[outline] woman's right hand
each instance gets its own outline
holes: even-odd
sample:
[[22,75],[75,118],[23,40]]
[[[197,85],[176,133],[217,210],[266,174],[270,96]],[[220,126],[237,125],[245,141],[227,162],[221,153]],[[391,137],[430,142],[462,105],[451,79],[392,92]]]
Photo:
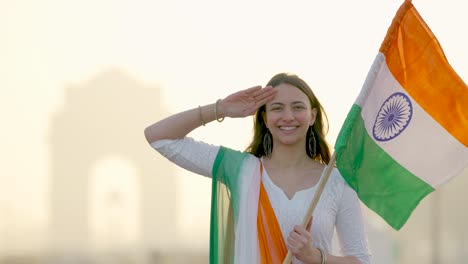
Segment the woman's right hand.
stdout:
[[[277,91],[271,87],[266,87],[257,86],[234,93],[216,103],[202,106],[178,113],[165,118],[151,125],[145,129],[145,137],[149,143],[163,139],[176,139],[184,137],[193,130],[198,127],[219,118],[229,117],[233,118],[238,117],[245,117],[254,114],[258,108],[274,98]],[[215,106],[215,111],[212,110]]]
[[277,92],[272,86],[267,86],[263,88],[260,86],[256,86],[243,90],[239,91],[230,95],[223,99],[218,103],[218,109],[219,117],[228,117],[233,118],[240,117],[244,117],[252,115],[257,111],[257,109],[269,101],[273,99]]

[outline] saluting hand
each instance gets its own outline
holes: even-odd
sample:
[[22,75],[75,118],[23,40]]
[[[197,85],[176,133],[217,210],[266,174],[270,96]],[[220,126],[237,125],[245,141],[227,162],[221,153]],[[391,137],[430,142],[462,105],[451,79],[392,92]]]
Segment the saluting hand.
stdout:
[[249,116],[255,113],[257,109],[269,101],[272,100],[277,92],[273,87],[269,86],[263,88],[260,86],[256,86],[243,90],[239,91],[228,96],[220,101],[218,106],[218,110],[221,116],[231,117],[232,118]]

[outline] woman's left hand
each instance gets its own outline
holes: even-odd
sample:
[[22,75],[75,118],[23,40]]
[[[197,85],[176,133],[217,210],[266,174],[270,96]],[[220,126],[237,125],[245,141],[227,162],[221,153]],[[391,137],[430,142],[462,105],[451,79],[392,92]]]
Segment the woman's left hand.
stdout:
[[314,260],[321,256],[316,256],[317,253],[320,254],[319,252],[315,252],[316,250],[312,246],[312,236],[310,230],[312,219],[311,219],[306,229],[303,226],[299,225],[294,226],[294,229],[290,233],[287,240],[287,245],[293,255],[299,260],[306,263],[313,259]]

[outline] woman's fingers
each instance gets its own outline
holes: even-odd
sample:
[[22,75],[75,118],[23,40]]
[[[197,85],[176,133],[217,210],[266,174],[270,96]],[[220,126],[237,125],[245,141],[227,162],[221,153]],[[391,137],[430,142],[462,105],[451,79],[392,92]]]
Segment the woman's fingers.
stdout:
[[263,88],[258,90],[253,91],[251,94],[255,99],[260,100],[267,96],[271,94],[276,93],[276,90],[272,88],[274,87],[268,86],[267,86]]
[[289,237],[288,240],[288,247],[292,252],[292,253],[296,254],[300,252],[302,250],[308,245],[307,241],[305,241],[301,239],[295,239],[291,237]]
[[311,238],[311,236],[309,232],[301,226],[296,225],[291,233],[289,234],[288,239],[288,243],[292,246],[303,246],[309,242]]
[[[288,247],[294,255],[294,256],[300,260],[304,260],[308,254],[309,256],[311,251],[312,245],[312,237],[311,233],[307,229],[300,225],[296,225],[290,233],[287,240],[288,242]],[[308,221],[311,222],[313,221]]]
[[292,233],[290,237],[291,237],[292,240],[297,242],[306,243],[308,242],[308,237],[303,235],[301,235],[297,233]]
[[258,85],[259,86],[256,86],[249,88],[245,90],[244,91],[249,94],[250,94],[254,93],[259,90],[262,89],[262,86]]
[[260,107],[269,101],[272,100],[277,92],[273,87],[269,86],[262,88],[260,86],[256,86],[248,89],[244,91],[247,97],[243,98],[245,99],[246,107],[248,104],[248,106],[245,110],[245,114],[249,115],[255,113],[259,107]]
[[269,101],[273,99],[277,92],[277,90],[270,86],[269,86],[257,91],[252,94],[254,101],[255,105],[253,106],[257,108],[265,104]]
[[242,117],[251,115],[255,113],[259,107],[265,104],[269,101],[272,100],[277,92],[273,87],[269,86],[263,88],[260,86],[254,86],[244,90],[239,91],[224,98],[222,103],[225,110],[225,115],[232,117]]
[[257,102],[257,106],[259,107],[265,104],[270,101],[275,97],[276,93],[272,93],[274,94],[269,94],[264,97],[258,101]]
[[293,231],[301,235],[310,236],[310,235],[309,231],[305,230],[307,229],[300,225],[295,225]]
[[288,247],[297,259],[301,260],[305,259],[307,255],[310,255],[311,245],[311,235],[304,227],[297,225],[293,228],[293,229],[289,235],[287,240],[288,244]]

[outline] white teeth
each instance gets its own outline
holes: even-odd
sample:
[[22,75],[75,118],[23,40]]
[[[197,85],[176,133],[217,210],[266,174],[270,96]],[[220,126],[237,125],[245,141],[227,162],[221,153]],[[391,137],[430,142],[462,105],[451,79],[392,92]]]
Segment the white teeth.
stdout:
[[287,127],[283,126],[279,128],[282,130],[289,130],[287,131],[295,129],[297,127]]

